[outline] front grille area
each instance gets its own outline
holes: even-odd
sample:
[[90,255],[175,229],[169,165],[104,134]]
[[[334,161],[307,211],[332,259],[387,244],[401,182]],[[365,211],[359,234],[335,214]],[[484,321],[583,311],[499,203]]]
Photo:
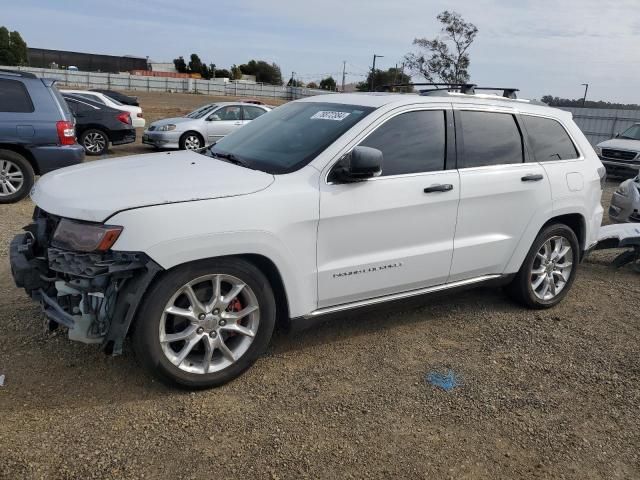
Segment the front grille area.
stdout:
[[602,149],[602,156],[613,160],[630,161],[635,159],[638,154],[635,152],[613,149]]

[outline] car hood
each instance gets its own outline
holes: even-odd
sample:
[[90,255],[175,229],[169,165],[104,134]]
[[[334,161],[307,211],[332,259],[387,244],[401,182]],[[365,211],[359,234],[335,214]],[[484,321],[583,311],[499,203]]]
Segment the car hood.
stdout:
[[619,138],[615,138],[599,143],[597,146],[601,148],[607,148],[620,149],[634,151],[640,151],[640,141],[638,140],[623,139]]
[[195,119],[184,117],[171,117],[173,118],[168,118],[156,121],[150,124],[157,127],[169,124],[175,124],[176,126],[188,123],[197,122],[201,119]]
[[144,154],[108,160],[99,160],[54,171],[43,176],[32,189],[31,196],[34,202],[48,213],[80,220],[102,222],[115,213],[120,211],[154,205],[245,195],[265,189],[274,181],[273,175],[231,164],[190,151]]

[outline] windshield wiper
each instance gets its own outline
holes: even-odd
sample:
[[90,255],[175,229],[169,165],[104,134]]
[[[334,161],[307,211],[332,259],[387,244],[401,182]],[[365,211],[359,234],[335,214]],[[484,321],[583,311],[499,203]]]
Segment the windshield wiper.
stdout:
[[245,168],[252,169],[246,162],[240,159],[233,154],[229,153],[217,152],[210,151],[214,158],[218,158],[228,162]]

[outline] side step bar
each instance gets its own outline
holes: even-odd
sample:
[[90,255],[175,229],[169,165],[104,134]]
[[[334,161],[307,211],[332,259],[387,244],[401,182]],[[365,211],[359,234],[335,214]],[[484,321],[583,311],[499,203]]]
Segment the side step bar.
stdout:
[[359,301],[318,309],[302,317],[308,319],[325,315],[382,303],[443,291],[460,287],[470,286],[475,284],[498,279],[503,275],[493,274],[495,275],[486,275],[465,280],[424,288],[393,294],[387,295]]

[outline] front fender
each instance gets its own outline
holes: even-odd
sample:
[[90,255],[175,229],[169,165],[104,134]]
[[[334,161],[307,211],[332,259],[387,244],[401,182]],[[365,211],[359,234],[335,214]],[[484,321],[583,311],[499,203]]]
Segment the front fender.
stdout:
[[272,261],[280,273],[289,304],[290,317],[301,316],[317,308],[316,247],[317,217],[318,213],[317,192],[295,192],[290,189],[282,195],[275,192],[254,194],[236,197],[161,205],[120,212],[108,220],[110,224],[121,225],[125,228],[113,249],[118,250],[143,252],[165,269],[193,261],[223,256],[253,254],[265,257]]

